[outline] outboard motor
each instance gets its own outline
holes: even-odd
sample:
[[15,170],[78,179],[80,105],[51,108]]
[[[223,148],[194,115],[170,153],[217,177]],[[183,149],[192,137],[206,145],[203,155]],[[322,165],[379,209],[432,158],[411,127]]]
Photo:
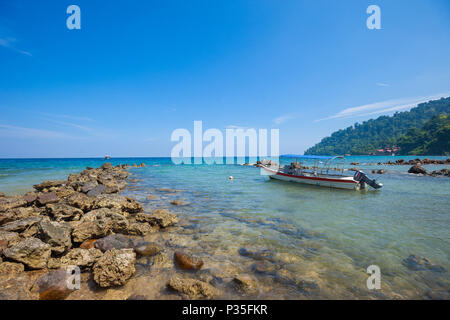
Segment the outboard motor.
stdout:
[[354,180],[359,182],[361,185],[361,187],[364,187],[364,184],[367,184],[375,189],[378,189],[382,187],[383,185],[383,184],[378,182],[374,179],[370,179],[363,171],[356,171],[354,175]]

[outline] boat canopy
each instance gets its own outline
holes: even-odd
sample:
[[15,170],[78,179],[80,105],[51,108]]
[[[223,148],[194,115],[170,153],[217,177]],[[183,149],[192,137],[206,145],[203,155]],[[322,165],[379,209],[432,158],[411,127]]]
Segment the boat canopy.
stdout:
[[331,156],[324,156],[306,155],[299,155],[291,154],[287,154],[285,155],[281,155],[281,157],[292,158],[298,158],[309,159],[313,159],[326,160],[334,158]]

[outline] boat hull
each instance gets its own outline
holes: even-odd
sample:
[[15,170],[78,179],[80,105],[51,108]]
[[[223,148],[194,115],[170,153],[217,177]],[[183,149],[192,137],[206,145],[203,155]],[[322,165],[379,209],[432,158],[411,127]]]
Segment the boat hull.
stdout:
[[294,175],[283,173],[263,167],[270,175],[268,176],[272,179],[276,179],[278,180],[292,182],[323,187],[344,189],[357,190],[360,188],[360,184],[351,177],[345,177],[333,179],[333,178],[318,177],[314,177]]

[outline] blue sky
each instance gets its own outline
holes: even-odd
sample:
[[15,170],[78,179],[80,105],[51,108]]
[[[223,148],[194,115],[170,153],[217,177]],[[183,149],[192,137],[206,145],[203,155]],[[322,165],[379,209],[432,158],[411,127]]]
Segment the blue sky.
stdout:
[[[254,0],[200,1],[100,1],[96,0],[50,1],[0,1],[0,157],[95,157],[110,154],[114,156],[169,156],[174,143],[170,142],[170,133],[177,128],[193,129],[193,120],[202,120],[204,129],[229,127],[280,128],[280,153],[300,153],[334,131],[379,115],[407,109],[419,102],[450,94],[450,4],[448,0],[418,1],[349,0],[345,1],[258,1]],[[81,9],[81,30],[68,30],[66,26],[66,7],[76,3]],[[381,7],[381,30],[369,30],[366,26],[366,9],[371,3]]]

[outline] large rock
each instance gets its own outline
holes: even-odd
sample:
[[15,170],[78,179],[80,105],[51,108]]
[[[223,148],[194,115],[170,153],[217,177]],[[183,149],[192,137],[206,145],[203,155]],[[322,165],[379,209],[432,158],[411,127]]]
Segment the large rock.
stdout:
[[11,232],[2,230],[0,230],[0,241],[4,241],[7,242],[9,246],[16,244],[21,241],[21,238],[19,234],[15,232]]
[[86,212],[90,210],[91,210],[93,203],[93,199],[86,195],[78,192],[71,195],[67,198],[67,203],[71,206],[78,208]]
[[121,234],[113,234],[106,237],[100,239],[95,242],[95,247],[103,252],[113,249],[122,249],[133,248],[134,244],[133,240],[126,236]]
[[162,228],[165,228],[173,225],[178,222],[176,215],[167,210],[163,209],[157,209],[152,212],[152,214],[142,213],[137,214],[136,216],[136,220],[142,222],[146,222],[150,224],[151,225],[158,226]]
[[67,183],[67,181],[57,180],[54,180],[50,181],[45,181],[39,184],[33,186],[36,190],[41,191],[44,189],[48,189],[52,187],[58,187],[63,185]]
[[112,177],[105,176],[101,176],[97,179],[99,183],[107,188],[105,192],[106,193],[116,193],[125,188],[127,184],[125,181],[120,181],[116,180]]
[[91,189],[87,192],[86,192],[89,197],[95,197],[101,194],[107,193],[108,192],[108,188],[102,184],[98,184],[98,185]]
[[31,217],[40,215],[40,212],[31,207],[17,207],[19,208],[14,208],[7,211],[1,214],[0,215],[0,225],[18,220],[20,220]]
[[86,193],[87,193],[92,190],[98,186],[98,184],[96,180],[91,180],[93,181],[89,181],[82,184],[81,188],[81,192]]
[[136,255],[132,249],[125,249],[119,250],[113,249],[106,252],[96,263],[93,268],[94,281],[101,287],[119,286],[125,284],[128,279],[135,273],[135,267]]
[[42,193],[38,195],[36,202],[37,204],[41,206],[45,206],[46,204],[55,203],[59,201],[59,199],[56,193],[54,192],[45,192],[47,193]]
[[209,299],[214,298],[218,296],[218,292],[216,288],[205,282],[199,280],[183,278],[178,275],[174,275],[168,282],[168,287],[184,295],[189,299],[200,299],[205,298]]
[[23,197],[19,197],[13,196],[15,197],[1,197],[0,200],[0,212],[4,212],[11,209],[19,207],[23,207],[23,206],[27,205],[27,201],[22,198]]
[[57,221],[64,221],[79,220],[83,214],[82,210],[78,208],[76,208],[65,203],[61,203],[50,204],[46,205],[46,209],[47,213],[51,216]]
[[44,242],[48,244],[52,247],[52,251],[58,254],[62,254],[71,248],[72,244],[71,239],[71,233],[72,229],[69,224],[50,221],[46,220],[43,220],[38,223],[39,236]]
[[31,205],[35,202],[37,198],[37,194],[33,192],[30,192],[26,193],[23,197],[23,198],[27,203],[27,205]]
[[4,263],[0,263],[0,274],[19,274],[23,272],[24,272],[24,265],[20,263],[6,262],[2,262]]
[[182,269],[189,270],[200,270],[203,265],[204,264],[202,260],[193,256],[192,256],[180,251],[176,251],[174,254],[174,260],[177,266]]
[[0,226],[0,230],[10,232],[23,232],[31,228],[36,224],[42,220],[42,217],[36,216],[38,217],[31,217],[11,222],[4,224],[1,228]]
[[72,233],[73,241],[76,242],[82,242],[89,239],[104,237],[113,233],[122,233],[127,231],[129,224],[128,220],[122,215],[116,211],[110,209],[103,208],[91,211],[84,215],[82,219],[73,225],[74,229]]
[[136,235],[143,236],[150,233],[157,232],[158,228],[154,226],[152,226],[148,223],[130,222],[129,229],[128,227],[127,234],[130,235]]
[[71,250],[64,256],[60,260],[61,266],[69,266],[74,265],[79,267],[83,269],[92,267],[103,255],[101,251],[95,248],[87,249],[76,248]]
[[15,245],[4,250],[3,255],[9,259],[20,262],[32,269],[41,269],[45,268],[50,257],[51,253],[51,246],[45,243],[38,239],[34,238],[29,238],[19,242]]
[[142,205],[133,199],[126,197],[114,194],[108,194],[106,195],[99,195],[95,200],[93,207],[94,209],[99,208],[105,208],[116,209],[124,212],[131,213],[137,213],[142,211],[143,209]]
[[420,165],[415,165],[411,167],[408,171],[408,173],[419,174],[427,175],[429,173]]
[[72,187],[68,185],[66,185],[59,187],[55,188],[54,187],[52,191],[56,192],[57,196],[61,199],[66,198],[72,194],[76,192]]

